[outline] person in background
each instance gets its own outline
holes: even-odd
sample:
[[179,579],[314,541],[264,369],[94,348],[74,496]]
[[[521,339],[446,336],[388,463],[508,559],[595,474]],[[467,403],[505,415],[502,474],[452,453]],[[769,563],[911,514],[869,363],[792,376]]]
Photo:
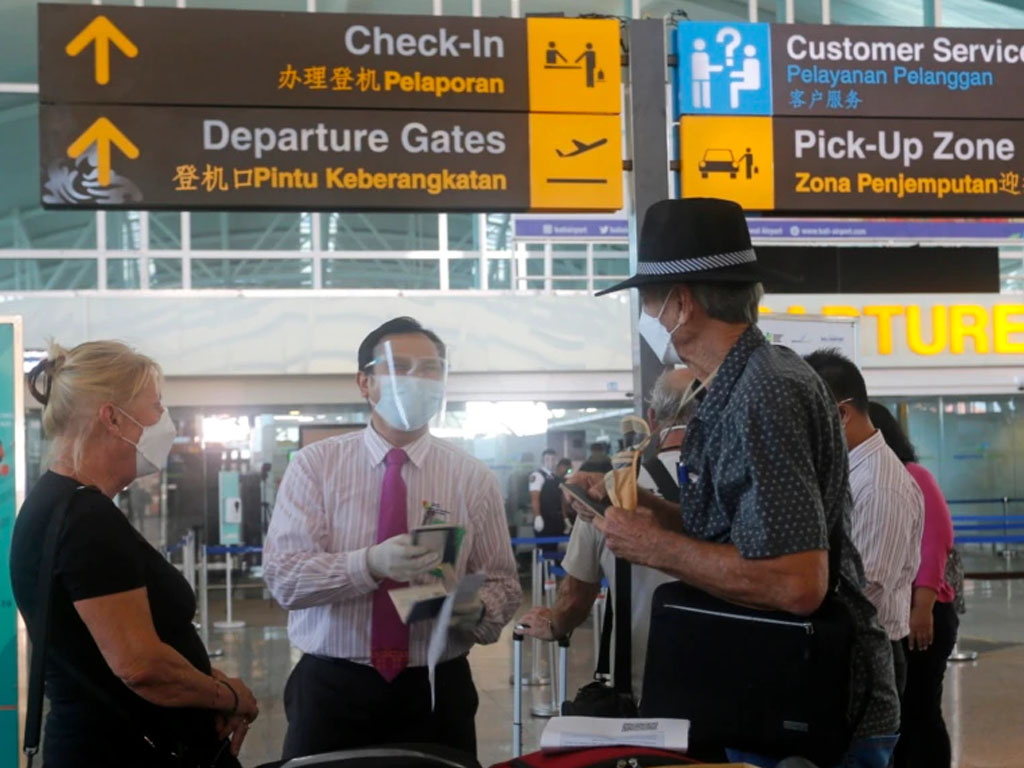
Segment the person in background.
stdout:
[[558,461],[555,471],[555,475],[561,480],[565,480],[572,472],[572,464],[571,460],[567,458],[563,458]]
[[[534,607],[520,619],[527,635],[550,641],[566,636],[587,619],[600,590],[602,575],[608,580],[611,595],[615,595],[615,555],[606,547],[604,536],[592,525],[581,521],[573,529],[562,565],[567,575],[560,585],[557,602],[553,610],[545,607]],[[686,369],[662,372],[653,386],[648,418],[653,434],[662,436],[657,457],[675,478],[686,424],[698,404],[692,400],[684,406],[683,401],[695,380],[693,373]],[[632,691],[638,701],[641,695],[651,608],[651,597],[657,586],[674,579],[663,572],[641,566],[634,566],[631,573]],[[637,486],[657,494],[657,486],[650,474],[642,469]]]
[[[283,692],[288,723],[283,759],[389,743],[433,742],[475,756],[477,695],[467,657],[472,645],[494,643],[519,605],[521,594],[497,479],[481,461],[429,433],[429,422],[441,409],[446,378],[445,346],[438,336],[409,317],[399,317],[373,330],[359,346],[357,384],[371,411],[367,428],[315,443],[296,453],[281,483],[264,550],[264,576],[272,595],[289,613],[289,639],[303,654]],[[462,531],[454,568],[454,581],[473,573],[487,574],[477,596],[455,606],[451,629],[435,675],[436,702],[432,702],[426,662],[433,620],[404,625],[388,592],[411,583],[439,583],[443,576],[433,574],[441,555],[411,542],[410,530],[439,522],[455,526]]]
[[[542,454],[542,466],[532,473],[529,480],[530,499],[534,532],[537,538],[565,536],[566,522],[562,507],[563,501],[560,488],[561,480],[555,473],[558,463],[556,452],[547,448]],[[558,545],[554,543],[539,544],[540,551],[555,551]]]
[[31,638],[36,639],[41,606],[37,604],[40,579],[51,579],[51,573],[41,573],[43,548],[53,517],[65,512],[54,563],[44,689],[50,701],[43,748],[47,768],[106,766],[114,768],[172,764],[172,751],[182,755],[182,765],[238,766],[235,756],[260,708],[245,684],[214,669],[193,624],[197,600],[183,575],[143,538],[111,500],[138,477],[158,472],[165,464],[177,431],[161,400],[162,375],[158,364],[117,341],[94,341],[67,350],[55,345],[28,376],[28,389],[42,405],[43,429],[51,442],[49,468],[33,486],[16,519],[11,546],[10,563],[13,592]]
[[892,644],[896,684],[901,697],[906,683],[906,658],[903,645],[910,632],[909,624],[912,584],[919,567],[924,515],[924,499],[921,491],[871,420],[865,381],[857,366],[835,349],[820,349],[804,358],[824,381],[836,400],[849,449],[849,479],[854,505],[851,521],[852,538],[862,557],[867,581],[866,594],[877,607],[879,619]]
[[920,488],[924,497],[924,524],[921,548],[921,563],[913,584],[910,617],[910,633],[904,642],[907,661],[907,681],[902,703],[901,736],[895,751],[894,768],[948,768],[951,764],[951,743],[942,712],[943,682],[947,660],[956,642],[959,620],[954,606],[955,592],[945,579],[946,562],[953,548],[954,533],[951,515],[941,490],[932,474],[917,462],[916,451],[893,414],[881,404],[871,401],[869,408],[871,420]]
[[578,470],[582,472],[601,473],[602,475],[612,470],[612,464],[609,451],[610,447],[608,443],[600,441],[595,441],[590,446],[590,454]]

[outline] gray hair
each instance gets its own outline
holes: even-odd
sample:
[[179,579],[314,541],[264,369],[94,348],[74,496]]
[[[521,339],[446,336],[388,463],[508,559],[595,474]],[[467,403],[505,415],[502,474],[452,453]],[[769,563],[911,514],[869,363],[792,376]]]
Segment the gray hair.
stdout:
[[673,379],[678,372],[673,370],[666,370],[659,375],[651,389],[650,404],[655,422],[662,427],[682,425],[688,423],[700,402],[692,397],[689,402],[682,406],[683,399],[694,382],[692,378],[688,380],[687,385],[680,388]]
[[763,285],[759,282],[755,283],[691,283],[690,287],[694,298],[710,318],[723,322],[738,324],[757,324],[760,301],[764,294]]
[[756,324],[758,320],[760,299],[764,296],[763,286],[760,282],[744,283],[712,282],[688,282],[672,284],[658,284],[643,288],[645,292],[649,291],[662,298],[666,297],[673,288],[684,284],[689,286],[694,299],[711,319],[734,324]]

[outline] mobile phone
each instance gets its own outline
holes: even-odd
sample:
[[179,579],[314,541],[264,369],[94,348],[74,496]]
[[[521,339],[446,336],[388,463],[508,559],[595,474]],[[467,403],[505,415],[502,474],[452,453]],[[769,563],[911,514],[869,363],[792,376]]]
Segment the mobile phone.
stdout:
[[582,488],[576,485],[567,484],[563,482],[562,487],[570,493],[576,499],[585,504],[599,517],[604,517],[605,510],[611,505],[607,500],[598,501],[594,499]]

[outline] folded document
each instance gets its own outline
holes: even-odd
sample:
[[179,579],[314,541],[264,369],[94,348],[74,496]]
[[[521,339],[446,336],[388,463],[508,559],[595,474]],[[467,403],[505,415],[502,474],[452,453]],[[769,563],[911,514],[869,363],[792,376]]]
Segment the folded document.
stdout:
[[554,750],[617,746],[632,746],[656,748],[685,752],[688,747],[689,721],[681,719],[657,718],[607,718],[569,716],[551,718],[542,733],[540,747],[544,751]]

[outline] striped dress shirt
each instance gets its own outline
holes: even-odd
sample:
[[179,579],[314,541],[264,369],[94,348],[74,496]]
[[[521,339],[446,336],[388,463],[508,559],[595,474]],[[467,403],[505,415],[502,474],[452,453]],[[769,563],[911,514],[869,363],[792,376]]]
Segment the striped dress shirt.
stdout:
[[[379,586],[367,567],[367,549],[375,544],[386,454],[393,447],[370,426],[360,431],[314,443],[296,454],[282,479],[264,549],[264,576],[272,595],[289,613],[288,629],[291,643],[307,654],[370,663],[373,593]],[[520,603],[521,593],[497,479],[486,466],[449,443],[427,434],[404,448],[409,458],[401,470],[407,489],[409,530],[431,521],[459,525],[465,530],[456,565],[456,574],[487,573],[479,595],[484,605],[484,617],[471,634],[452,630],[442,662],[468,653],[473,643],[494,643]],[[422,621],[410,625],[409,666],[424,666],[433,621]],[[436,576],[424,575],[416,583],[436,581]]]
[[885,442],[881,432],[876,430],[875,434],[849,452],[849,479],[854,505],[851,520],[851,537],[862,557],[867,584],[865,594],[877,608],[879,620],[891,640],[900,640],[908,635],[912,585],[919,569],[924,518],[924,499],[919,487],[902,463]]

